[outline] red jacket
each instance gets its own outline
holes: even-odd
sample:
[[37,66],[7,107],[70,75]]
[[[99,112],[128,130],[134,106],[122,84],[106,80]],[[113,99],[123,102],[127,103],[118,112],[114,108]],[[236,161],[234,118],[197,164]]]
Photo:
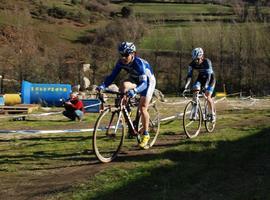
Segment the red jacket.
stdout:
[[65,106],[66,110],[80,110],[84,112],[85,110],[84,111],[84,106],[82,101],[78,99],[76,99],[68,101],[72,104],[66,103],[65,102]]

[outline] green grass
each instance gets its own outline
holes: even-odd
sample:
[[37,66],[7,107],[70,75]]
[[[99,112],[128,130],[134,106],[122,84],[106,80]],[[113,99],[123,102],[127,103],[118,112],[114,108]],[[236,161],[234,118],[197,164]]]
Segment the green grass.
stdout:
[[151,29],[149,34],[143,38],[140,42],[140,48],[145,49],[169,50],[177,50],[177,45],[176,47],[177,40],[181,39],[184,44],[181,46],[188,46],[189,40],[184,40],[182,39],[189,36],[190,32],[206,31],[205,32],[209,29],[209,28],[214,30],[217,26],[213,25],[208,26],[204,28],[200,27],[202,26],[197,26],[196,23],[187,23],[189,24],[172,25],[164,24],[160,24]]
[[163,4],[157,3],[140,3],[128,4],[126,3],[122,5],[125,5],[129,6],[133,9],[136,16],[145,20],[150,21],[162,20],[177,21],[183,21],[204,20],[219,20],[228,19],[234,17],[233,15],[232,8],[225,6],[209,4],[175,4],[167,3]]
[[[71,166],[76,163],[76,158],[85,158],[89,156],[85,153],[85,149],[89,149],[90,145],[90,136],[86,134],[70,134],[67,136],[60,135],[50,136],[40,136],[36,138],[34,137],[30,139],[11,139],[6,141],[2,141],[0,147],[1,154],[0,165],[0,174],[3,175],[3,173],[12,172],[18,174],[25,173],[26,171],[39,170],[44,170],[50,167],[56,167]],[[70,162],[66,163],[68,159]]]
[[138,14],[170,14],[175,15],[173,14],[186,15],[191,15],[203,13],[207,13],[211,14],[216,13],[224,13],[229,14],[227,13],[232,13],[232,9],[229,7],[217,5],[209,4],[172,4],[168,3],[164,4],[156,3],[137,3],[133,4],[124,4],[133,8],[135,13]]
[[[5,134],[0,134],[0,150],[1,154],[0,159],[0,177],[2,172],[11,172],[19,174],[30,170],[44,170],[51,167],[56,167],[71,166],[77,163],[77,160],[83,159],[87,160],[89,157],[89,151],[91,146],[91,132],[85,132],[83,133],[50,134],[35,134],[30,137],[24,137],[19,134],[13,134],[12,136],[8,136]],[[1,120],[0,125],[2,130],[30,130],[34,129],[39,130],[51,130],[92,128],[96,119],[97,114],[92,113],[90,114],[86,114],[82,122],[72,121],[68,121],[68,119],[61,115],[53,115],[46,117],[39,118],[35,117],[28,117],[26,121],[13,121]]]
[[[224,118],[220,120],[221,126],[226,125],[226,128],[220,128],[214,134],[202,135],[192,140],[184,139],[172,146],[160,149],[157,154],[152,154],[142,155],[135,158],[126,156],[115,166],[97,174],[93,180],[81,186],[76,187],[73,193],[72,199],[139,199],[143,198],[150,199],[266,199],[270,198],[269,190],[270,184],[269,178],[270,172],[270,161],[268,158],[270,151],[269,124],[265,121],[260,124],[247,124],[244,129],[236,125],[245,117],[248,120],[262,118],[269,121],[269,110],[267,111],[249,112],[226,114]],[[177,122],[163,126],[162,132],[172,131],[175,132],[178,128]],[[68,195],[62,194],[62,197],[69,199]]]
[[[124,5],[132,7],[136,16],[144,20],[149,22],[149,33],[142,38],[138,46],[142,49],[155,50],[177,50],[179,46],[185,47],[190,51],[192,45],[205,46],[210,44],[211,45],[216,46],[215,41],[210,39],[219,34],[218,30],[222,27],[226,27],[224,31],[235,30],[235,24],[227,22],[231,22],[237,18],[233,12],[232,8],[226,6],[210,4],[178,4],[166,3],[162,4],[158,3],[124,3],[120,5]],[[264,25],[259,23],[247,23],[245,24],[238,24],[237,27],[241,29],[250,26],[255,26],[258,30],[263,27],[268,28]],[[263,12],[267,13],[268,8],[262,8]],[[177,40],[181,40],[181,44],[178,44]],[[191,37],[193,37],[193,41],[191,41]],[[255,9],[251,7],[250,9]]]
[[[219,35],[222,27],[225,37],[229,38],[233,36],[230,35],[236,34],[232,31],[236,31],[236,26],[233,24],[224,24],[217,22],[218,23],[200,22],[202,23],[194,22],[189,23],[185,22],[186,23],[178,23],[174,24],[168,23],[158,23],[152,26],[148,34],[141,39],[139,46],[139,48],[143,49],[160,50],[178,50],[178,46],[184,47],[190,50],[192,47],[192,43],[198,46],[215,45],[218,43],[218,39],[217,35]],[[251,27],[255,27],[258,34],[258,38],[264,35],[264,32],[267,31],[267,26],[263,24],[257,23],[245,23],[243,24],[238,24],[237,29],[241,30],[241,32],[245,33],[249,31]],[[178,41],[182,42],[180,45]],[[230,48],[230,46],[227,47]]]

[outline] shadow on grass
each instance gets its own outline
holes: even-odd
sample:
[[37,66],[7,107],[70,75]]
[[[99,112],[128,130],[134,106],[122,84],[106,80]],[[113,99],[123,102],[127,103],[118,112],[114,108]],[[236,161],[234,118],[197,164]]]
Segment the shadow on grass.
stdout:
[[152,169],[142,169],[147,175],[128,182],[123,186],[118,189],[107,192],[103,191],[103,193],[91,199],[115,199],[119,200],[123,199],[182,199],[206,199],[204,200],[213,199],[229,199],[242,199],[249,200],[270,199],[270,127],[256,134],[237,141],[218,141],[213,148],[210,141],[189,141],[190,144],[195,143],[205,146],[207,150],[198,152],[189,150],[184,151],[175,149],[167,151],[162,154],[148,154],[141,156],[125,156],[119,160],[146,162],[162,158],[170,159],[174,164]]

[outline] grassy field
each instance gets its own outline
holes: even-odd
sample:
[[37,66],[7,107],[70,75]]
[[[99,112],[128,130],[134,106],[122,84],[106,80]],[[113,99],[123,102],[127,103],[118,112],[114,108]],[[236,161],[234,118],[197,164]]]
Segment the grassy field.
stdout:
[[[235,30],[240,30],[243,34],[248,32],[253,26],[260,36],[260,30],[266,31],[268,28],[268,26],[264,24],[254,23],[238,24],[236,29],[235,24],[225,24],[219,23],[201,22],[199,26],[197,22],[185,22],[179,24],[161,23],[157,24],[150,29],[149,34],[144,37],[140,42],[140,49],[163,50],[170,50],[172,51],[179,50],[179,48],[187,48],[188,50],[192,49],[192,45],[205,46],[206,48],[211,46],[215,46],[220,38],[213,36],[221,34],[221,29],[223,32],[225,38],[228,35],[227,39],[230,39],[231,35],[233,35],[236,37],[238,32]],[[229,45],[223,47],[230,49]],[[260,42],[260,37],[258,37],[258,42]],[[246,45],[245,41],[242,45]]]
[[[216,41],[211,41],[211,38],[216,38],[212,36],[220,33],[217,31],[223,27],[224,31],[232,32],[231,30],[235,29],[235,21],[237,21],[237,17],[234,13],[232,7],[210,4],[174,4],[168,3],[164,4],[156,3],[124,3],[123,5],[130,6],[137,17],[148,22],[149,29],[149,34],[143,37],[139,45],[139,49],[158,50],[177,50],[178,46],[180,45],[189,49],[195,44],[203,46],[208,46],[210,42],[214,43]],[[244,29],[248,27],[256,27],[256,29],[267,29],[267,24],[254,23],[240,24],[237,24],[237,28],[240,28],[244,33]],[[261,13],[267,13],[270,11],[269,7],[264,7]],[[250,12],[254,10],[254,6],[249,8]],[[181,40],[181,44],[177,44],[179,40]],[[193,36],[193,39],[189,38]]]
[[[161,19],[170,21],[171,20],[184,20],[191,21],[197,18],[202,20],[210,20],[235,19],[236,17],[232,7],[214,4],[187,4],[159,3],[123,3],[119,5],[128,6],[132,8],[136,16],[144,18],[147,17],[146,20],[150,20],[154,19],[156,20]],[[269,7],[262,7],[261,10],[262,13],[265,14],[269,13],[270,9]],[[250,6],[249,9],[250,12],[254,12],[255,8],[254,6]]]
[[[219,113],[217,128],[213,134],[207,134],[203,131],[197,138],[190,140],[184,136],[180,120],[162,122],[161,133],[155,146],[148,150],[138,150],[135,140],[126,140],[125,145],[118,159],[109,164],[101,164],[97,162],[91,148],[91,133],[76,133],[37,135],[11,135],[1,134],[0,145],[0,176],[1,180],[0,187],[2,192],[0,198],[11,199],[28,199],[32,198],[51,199],[136,199],[144,198],[151,199],[269,199],[269,190],[270,162],[269,158],[270,148],[269,138],[270,104],[269,100],[259,100],[254,103],[247,100],[231,100],[217,103]],[[36,128],[36,125],[53,129],[62,128],[90,128],[96,116],[89,116],[83,123],[70,122],[60,116],[55,118],[22,122],[0,122],[13,130],[15,126],[21,128]],[[184,105],[160,104],[160,109],[163,117],[170,116],[178,109],[180,113]],[[175,102],[171,97],[170,102]]]
[[136,16],[144,18],[147,18],[147,20],[156,20],[160,19],[169,20],[188,20],[188,21],[194,18],[202,17],[205,19],[211,19],[210,17],[218,19],[226,18],[226,16],[231,15],[233,14],[231,8],[229,7],[219,5],[209,4],[172,4],[168,3],[164,4],[157,3],[159,4],[153,3],[137,3],[133,4],[122,4],[125,5],[130,6],[134,11]]

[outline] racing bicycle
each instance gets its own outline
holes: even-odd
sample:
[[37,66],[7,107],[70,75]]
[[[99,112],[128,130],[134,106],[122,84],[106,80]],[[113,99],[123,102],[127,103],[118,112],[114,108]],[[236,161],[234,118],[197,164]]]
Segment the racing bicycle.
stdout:
[[[186,104],[183,115],[183,123],[184,131],[187,137],[189,138],[193,138],[197,136],[200,132],[203,122],[206,129],[206,131],[210,133],[214,131],[216,124],[216,119],[214,122],[212,119],[210,109],[208,104],[206,95],[205,95],[204,91],[199,92],[201,93],[195,93],[193,96],[192,100],[191,100]],[[183,93],[183,97],[188,98],[184,95],[190,90],[185,90]],[[216,109],[214,109],[215,115],[217,115]]]
[[[141,115],[138,107],[139,103],[139,98],[129,98],[126,93],[123,93],[109,90],[105,90],[102,94],[100,92],[98,98],[100,98],[104,108],[97,119],[94,127],[92,144],[94,153],[99,161],[105,163],[110,162],[116,158],[120,150],[123,145],[125,139],[128,135],[126,133],[128,129],[128,134],[134,137],[139,145],[141,141],[142,131]],[[159,133],[160,125],[160,116],[157,108],[156,101],[151,101],[148,110],[150,116],[149,129],[150,139],[148,145],[144,148],[146,149],[154,145],[157,139]],[[108,95],[113,95],[114,102],[108,105],[107,106],[102,96],[105,94]],[[133,116],[133,111],[136,110],[135,119]]]

